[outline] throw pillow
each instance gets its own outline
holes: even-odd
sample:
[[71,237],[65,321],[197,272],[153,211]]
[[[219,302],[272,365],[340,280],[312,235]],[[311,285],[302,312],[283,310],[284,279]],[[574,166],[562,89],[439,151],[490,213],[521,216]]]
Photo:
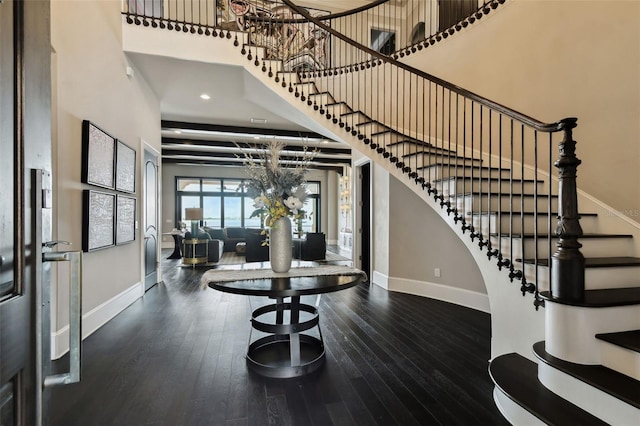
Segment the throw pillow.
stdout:
[[210,229],[209,233],[212,239],[221,240],[225,240],[226,238],[226,234],[224,229]]

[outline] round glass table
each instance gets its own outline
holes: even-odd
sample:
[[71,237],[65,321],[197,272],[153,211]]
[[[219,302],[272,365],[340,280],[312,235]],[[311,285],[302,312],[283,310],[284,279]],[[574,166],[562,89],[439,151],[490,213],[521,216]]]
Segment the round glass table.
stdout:
[[[316,276],[283,276],[263,278],[237,279],[230,281],[213,281],[206,283],[210,288],[224,292],[252,296],[262,296],[276,301],[252,310],[250,335],[246,358],[248,367],[253,371],[263,376],[275,378],[289,378],[302,376],[318,370],[325,362],[325,349],[320,328],[318,307],[321,294],[338,291],[350,288],[365,280],[367,276],[361,271],[346,267],[343,272],[327,275],[319,268],[309,268],[309,273],[318,272]],[[315,304],[301,303],[301,296],[312,296],[316,296]],[[252,341],[252,330],[259,331],[267,335]],[[308,332],[317,327],[317,336]]]

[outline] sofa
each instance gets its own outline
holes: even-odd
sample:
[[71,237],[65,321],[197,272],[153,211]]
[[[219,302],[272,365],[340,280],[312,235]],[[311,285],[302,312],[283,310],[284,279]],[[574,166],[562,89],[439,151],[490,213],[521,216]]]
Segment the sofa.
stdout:
[[[202,240],[208,240],[207,255],[207,261],[215,263],[219,261],[223,253],[224,241],[217,239],[212,239],[209,233],[205,232],[201,230],[198,234],[197,239]],[[187,245],[183,254],[186,257],[193,257],[190,251],[192,246]],[[199,251],[204,250],[204,246],[196,246],[196,253],[202,255],[204,254]],[[186,232],[184,238],[186,240],[192,239],[192,236],[190,232]]]
[[242,227],[236,227],[214,228],[204,227],[203,230],[209,234],[212,239],[218,239],[224,241],[224,252],[234,252],[236,248],[236,244],[240,242],[246,242],[246,229]]
[[261,262],[269,260],[269,247],[263,244],[266,238],[261,229],[246,229],[246,241],[245,258],[246,262]]
[[310,261],[317,260],[324,260],[326,257],[326,238],[324,233],[306,233],[303,239],[294,239],[293,244],[293,256],[298,259]]

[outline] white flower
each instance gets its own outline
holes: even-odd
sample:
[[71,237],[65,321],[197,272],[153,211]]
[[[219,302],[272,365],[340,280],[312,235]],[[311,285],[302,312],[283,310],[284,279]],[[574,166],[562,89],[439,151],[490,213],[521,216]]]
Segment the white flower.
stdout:
[[284,200],[284,204],[292,211],[294,215],[298,215],[298,209],[302,209],[303,205],[302,201],[298,198],[293,196],[291,196]]
[[265,201],[266,197],[264,195],[260,195],[254,199],[254,205],[253,205],[255,209],[260,209],[265,207]]

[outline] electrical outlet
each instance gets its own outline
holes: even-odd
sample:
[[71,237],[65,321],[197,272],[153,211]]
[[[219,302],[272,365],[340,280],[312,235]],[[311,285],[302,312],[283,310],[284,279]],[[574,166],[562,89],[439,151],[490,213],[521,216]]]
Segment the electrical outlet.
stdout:
[[435,268],[434,271],[434,276],[437,277],[441,277],[441,272],[440,268]]

